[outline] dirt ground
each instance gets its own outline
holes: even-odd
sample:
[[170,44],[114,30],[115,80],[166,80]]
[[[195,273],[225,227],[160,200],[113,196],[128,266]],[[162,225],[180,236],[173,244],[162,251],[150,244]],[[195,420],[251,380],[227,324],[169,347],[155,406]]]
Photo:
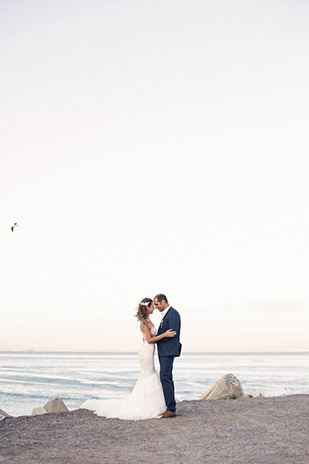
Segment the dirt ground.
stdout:
[[168,419],[156,419],[141,421],[127,421],[98,417],[89,411],[81,409],[70,412],[13,418],[8,418],[0,422],[0,464],[102,464],[106,463],[123,464],[159,463],[180,464],[202,463],[239,464],[309,464],[309,395],[293,395],[273,398],[259,398],[219,401],[185,401],[178,404],[177,417]]

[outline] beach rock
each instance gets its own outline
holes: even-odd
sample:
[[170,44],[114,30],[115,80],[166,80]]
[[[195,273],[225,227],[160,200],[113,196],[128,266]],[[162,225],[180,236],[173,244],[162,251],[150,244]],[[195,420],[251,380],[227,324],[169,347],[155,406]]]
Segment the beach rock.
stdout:
[[64,403],[61,398],[57,397],[56,397],[49,401],[43,406],[44,410],[50,413],[61,412],[67,412],[69,411],[65,404]]
[[9,414],[8,414],[4,411],[1,409],[0,410],[0,421],[5,419],[6,417],[10,417]]
[[42,407],[36,407],[38,408],[34,408],[32,411],[32,415],[34,416],[36,415],[47,414],[47,411]]
[[240,381],[232,374],[226,374],[201,397],[200,400],[225,399],[233,398],[232,399],[240,398],[244,396],[244,392],[241,385]]

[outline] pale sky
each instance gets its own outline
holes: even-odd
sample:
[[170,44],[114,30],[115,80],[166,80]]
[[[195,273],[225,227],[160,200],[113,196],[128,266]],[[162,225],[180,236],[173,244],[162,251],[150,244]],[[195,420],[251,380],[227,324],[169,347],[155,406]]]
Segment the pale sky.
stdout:
[[[228,0],[152,1],[58,0],[51,2],[12,0],[0,3],[1,71],[0,271],[1,349],[136,351],[142,343],[134,313],[141,298],[163,292],[182,317],[183,351],[309,351],[309,254],[308,183],[309,71],[309,3],[301,0]],[[20,226],[12,233],[10,228],[15,221]]]

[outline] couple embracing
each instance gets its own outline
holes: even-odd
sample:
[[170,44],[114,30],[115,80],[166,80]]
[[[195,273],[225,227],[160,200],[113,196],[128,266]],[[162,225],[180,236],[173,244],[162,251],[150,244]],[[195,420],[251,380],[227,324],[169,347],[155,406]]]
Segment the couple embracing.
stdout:
[[[176,404],[174,392],[173,371],[174,358],[180,356],[181,346],[179,341],[181,324],[179,313],[169,305],[166,295],[159,294],[153,299],[144,297],[138,306],[136,316],[139,322],[143,338],[143,343],[139,351],[140,371],[140,376],[131,393],[127,398],[111,400],[87,400],[81,407],[94,411],[99,416],[132,420],[138,420],[154,418],[170,418],[176,416]],[[157,332],[150,317],[156,307],[162,315],[160,326]],[[157,345],[160,367],[160,379],[154,367],[154,357],[155,343]]]

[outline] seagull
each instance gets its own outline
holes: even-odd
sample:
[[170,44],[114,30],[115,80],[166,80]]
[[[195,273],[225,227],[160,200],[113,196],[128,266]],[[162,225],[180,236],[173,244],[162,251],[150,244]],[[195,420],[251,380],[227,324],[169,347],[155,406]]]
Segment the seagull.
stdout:
[[15,224],[11,227],[11,231],[14,232],[14,228],[19,226],[16,224],[18,223],[13,223]]

